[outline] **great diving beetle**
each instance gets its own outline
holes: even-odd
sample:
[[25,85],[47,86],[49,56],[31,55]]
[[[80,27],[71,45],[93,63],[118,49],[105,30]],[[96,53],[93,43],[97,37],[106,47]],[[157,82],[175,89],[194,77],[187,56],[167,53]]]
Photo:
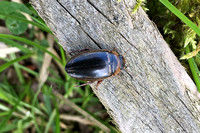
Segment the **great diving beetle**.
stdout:
[[68,62],[65,67],[66,72],[72,77],[80,80],[87,81],[87,83],[85,84],[79,85],[82,86],[98,81],[96,88],[97,88],[100,83],[105,79],[116,75],[124,68],[125,64],[125,60],[123,56],[119,54],[115,51],[108,50],[104,49],[99,49],[101,50],[89,50],[83,51],[76,55],[71,58]]

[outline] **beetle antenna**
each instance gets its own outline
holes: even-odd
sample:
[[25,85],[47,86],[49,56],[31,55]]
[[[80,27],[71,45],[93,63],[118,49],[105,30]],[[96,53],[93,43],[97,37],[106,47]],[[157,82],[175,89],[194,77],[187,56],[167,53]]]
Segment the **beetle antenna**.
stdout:
[[125,57],[127,53],[131,48],[130,48],[127,50],[126,51],[122,56]]

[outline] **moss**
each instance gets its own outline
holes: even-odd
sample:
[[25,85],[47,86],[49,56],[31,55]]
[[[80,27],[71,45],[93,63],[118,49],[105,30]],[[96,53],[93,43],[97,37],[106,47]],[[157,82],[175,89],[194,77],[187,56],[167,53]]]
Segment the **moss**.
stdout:
[[[147,1],[146,6],[149,10],[147,13],[152,21],[154,21],[163,35],[165,39],[168,43],[173,51],[176,55],[179,58],[185,54],[185,48],[187,45],[191,45],[191,50],[195,49],[200,39],[200,37],[196,35],[197,34],[186,25],[178,18],[163,5],[157,0],[153,0],[150,2]],[[200,27],[200,0],[182,0],[176,1],[170,0],[170,2],[192,21],[197,25]],[[200,56],[198,53],[196,56]]]

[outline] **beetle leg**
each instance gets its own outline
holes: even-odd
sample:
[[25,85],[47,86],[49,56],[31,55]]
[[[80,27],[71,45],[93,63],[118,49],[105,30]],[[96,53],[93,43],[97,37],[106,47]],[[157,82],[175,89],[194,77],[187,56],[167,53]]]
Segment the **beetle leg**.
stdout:
[[99,80],[101,81],[98,81],[96,88],[97,89],[99,85],[103,80]]
[[88,51],[90,49],[83,49],[81,50],[77,50],[69,52],[69,54],[76,53],[74,52],[79,52]]
[[86,81],[88,82],[80,85],[76,85],[75,87],[79,87],[89,85],[87,84],[95,83],[92,81]]
[[114,46],[113,51],[116,51],[116,47],[115,48]]

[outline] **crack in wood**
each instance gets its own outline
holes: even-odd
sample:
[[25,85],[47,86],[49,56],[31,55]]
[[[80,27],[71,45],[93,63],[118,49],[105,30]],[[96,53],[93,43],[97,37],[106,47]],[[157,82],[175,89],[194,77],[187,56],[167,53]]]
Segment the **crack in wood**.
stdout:
[[195,118],[196,118],[189,108],[187,106],[179,96],[176,97],[180,100],[180,101],[185,107],[188,111],[188,113],[189,111],[191,115]]
[[156,124],[158,128],[161,132],[162,133],[164,133],[164,129],[163,131],[164,128],[160,122],[161,121],[157,121],[158,119],[159,118],[155,118],[157,117],[153,115],[154,119],[156,120]]
[[88,3],[96,9],[96,11],[97,11],[104,17],[112,24],[114,25],[110,19],[102,12],[89,0],[87,0]]
[[79,24],[80,26],[81,24],[77,18],[71,14],[71,12],[66,9],[59,1],[60,0],[56,0],[60,6],[64,9],[65,9],[66,12],[67,10],[68,15],[69,13],[71,17],[76,20]]
[[101,50],[103,48],[94,40],[96,39],[93,39],[81,26],[81,28],[86,35],[97,45]]
[[69,13],[71,17],[77,21],[80,26],[80,27],[85,34],[97,45],[100,49],[102,49],[100,45],[86,32],[81,25],[81,23],[76,17],[72,15],[72,13],[65,8],[59,1],[60,0],[56,0],[62,8],[66,11],[67,11],[68,15]]
[[141,122],[145,125],[151,130],[153,131],[153,129],[149,126],[151,125],[144,122],[140,117]]
[[179,124],[179,122],[174,116],[172,112],[169,113],[171,113],[170,116],[172,116],[172,117],[183,130],[184,132],[188,133],[181,124],[180,122]]
[[[168,115],[172,116],[170,117],[173,118],[178,125],[183,129],[183,131],[187,132],[181,124],[182,123],[178,123],[180,122],[173,116],[173,113],[168,107],[161,99],[160,101],[170,113]],[[167,93],[165,91],[162,92]]]
[[[69,13],[71,17],[77,21],[84,33],[86,33],[87,36],[101,49],[103,49],[101,47],[89,34],[82,28],[81,23],[76,17],[72,15],[72,13],[63,6],[59,1],[60,0],[56,0],[62,8],[66,10],[67,12],[68,13]],[[97,8],[90,0],[87,0],[88,3],[93,7],[94,7],[94,9],[100,13],[101,15],[102,13],[102,16],[108,20],[111,24],[115,26],[110,19]],[[132,46],[137,50],[139,49],[129,41],[120,31],[119,32],[117,28],[116,32],[118,32],[122,38],[123,38]]]
[[117,30],[117,31],[120,35],[121,37],[122,35],[122,39],[123,38],[132,46],[138,51],[139,51],[137,47],[130,42],[122,33]]
[[[128,11],[129,16],[131,16],[131,14],[128,9],[129,9],[129,8],[124,0],[121,1],[123,2],[125,6],[127,11]],[[132,10],[131,9],[131,11],[132,11]]]
[[[197,104],[198,101],[194,101],[192,100],[188,90],[188,87],[185,92],[185,93],[189,100],[189,103],[193,103],[194,105]],[[200,110],[195,106],[190,107],[193,109],[191,110]],[[200,122],[198,118],[197,120]],[[196,118],[196,117],[195,116],[195,118]]]
[[[108,18],[110,17],[108,17],[101,11],[89,0],[87,0],[88,3],[96,9],[96,11],[98,11],[101,15],[102,13],[102,16],[108,20],[112,25],[114,25],[115,28],[117,26]],[[139,50],[136,48],[137,47],[133,45],[120,31],[119,32],[117,28],[116,30],[120,35],[121,37],[122,35],[122,39],[123,38],[132,46],[136,49]]]

